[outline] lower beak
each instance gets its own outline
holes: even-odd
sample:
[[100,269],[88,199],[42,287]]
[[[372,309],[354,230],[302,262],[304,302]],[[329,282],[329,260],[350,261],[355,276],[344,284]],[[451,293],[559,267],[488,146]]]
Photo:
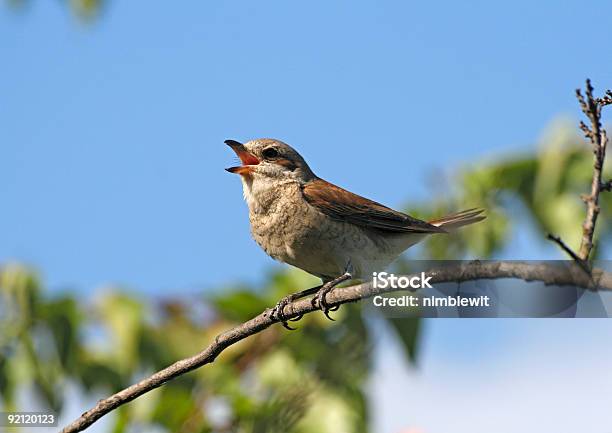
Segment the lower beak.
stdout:
[[253,170],[253,166],[259,164],[260,162],[258,158],[249,152],[247,150],[244,145],[234,140],[225,140],[225,144],[231,147],[236,154],[242,162],[242,166],[226,168],[226,172],[235,173],[242,175],[246,175],[250,174]]
[[231,173],[243,175],[247,175],[251,174],[253,170],[252,166],[238,166],[234,167],[230,167],[225,169],[227,171]]

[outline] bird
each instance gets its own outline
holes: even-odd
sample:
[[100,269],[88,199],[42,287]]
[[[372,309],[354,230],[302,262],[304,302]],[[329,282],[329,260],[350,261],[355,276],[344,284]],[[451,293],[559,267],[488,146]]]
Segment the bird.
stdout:
[[346,190],[315,175],[303,157],[291,146],[277,139],[261,138],[242,143],[235,140],[224,140],[242,163],[238,166],[226,168],[228,172],[240,175],[244,198],[248,207],[251,234],[258,245],[273,259],[297,267],[321,279],[322,285],[289,295],[280,300],[272,310],[272,316],[290,330],[283,309],[287,304],[297,299],[314,294],[313,303],[330,319],[326,295],[339,283],[350,279],[365,280],[372,277],[373,272],[383,271],[406,250],[430,235],[448,233],[460,227],[484,220],[483,209],[469,209],[429,221],[423,221]]

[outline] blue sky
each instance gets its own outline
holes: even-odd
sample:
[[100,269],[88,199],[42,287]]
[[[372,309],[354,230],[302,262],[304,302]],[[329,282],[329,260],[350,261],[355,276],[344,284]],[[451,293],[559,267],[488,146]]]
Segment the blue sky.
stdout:
[[189,291],[239,280],[254,281],[274,263],[249,239],[247,214],[238,179],[223,171],[234,159],[222,140],[278,137],[298,148],[320,176],[393,207],[426,197],[432,175],[499,154],[530,148],[548,123],[560,114],[578,115],[573,90],[589,75],[599,87],[612,82],[609,25],[584,26],[612,13],[610,2],[592,2],[587,9],[582,2],[424,2],[382,1],[292,2],[274,1],[194,2],[181,6],[166,2],[110,1],[99,20],[84,26],[59,2],[32,2],[22,10],[0,7],[0,141],[2,147],[0,263],[14,258],[37,266],[51,287],[89,290],[112,281],[144,292]]

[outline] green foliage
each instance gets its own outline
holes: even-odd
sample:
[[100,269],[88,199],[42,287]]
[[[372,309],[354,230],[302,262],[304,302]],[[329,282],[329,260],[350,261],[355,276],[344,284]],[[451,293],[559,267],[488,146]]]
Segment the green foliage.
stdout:
[[[136,378],[193,354],[204,347],[219,333],[235,324],[255,315],[282,295],[314,282],[312,278],[298,271],[273,274],[267,286],[258,290],[247,287],[234,290],[224,290],[192,302],[145,302],[124,292],[110,291],[102,294],[89,304],[83,304],[68,296],[46,297],[35,273],[21,266],[7,265],[0,271],[0,288],[3,300],[0,316],[1,335],[0,348],[0,394],[5,407],[14,408],[19,390],[34,390],[51,410],[61,410],[67,382],[79,384],[85,393],[108,394],[131,384]],[[310,315],[300,322],[300,332],[290,333],[279,327],[274,327],[231,347],[220,355],[214,365],[176,379],[114,414],[113,432],[124,432],[132,424],[155,425],[171,432],[216,431],[260,432],[365,431],[367,415],[363,385],[370,369],[370,344],[367,329],[358,305],[351,305],[337,313],[338,323],[332,323],[318,315]],[[208,410],[212,404],[220,405],[227,414],[221,417]]]
[[417,358],[417,353],[419,338],[419,333],[421,324],[421,320],[417,318],[387,318],[387,322],[389,323],[401,342],[405,352],[405,354],[410,361],[416,362]]

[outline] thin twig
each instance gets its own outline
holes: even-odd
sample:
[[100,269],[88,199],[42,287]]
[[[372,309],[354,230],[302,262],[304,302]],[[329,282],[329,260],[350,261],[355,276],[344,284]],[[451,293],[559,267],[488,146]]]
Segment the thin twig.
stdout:
[[599,104],[602,106],[608,105],[612,104],[612,92],[611,90],[607,90],[605,96],[601,98],[598,99]]
[[[84,430],[106,414],[121,406],[179,376],[212,362],[226,348],[250,336],[258,333],[279,321],[271,316],[272,309],[268,309],[256,317],[217,336],[211,344],[199,353],[189,358],[183,359],[127,388],[107,398],[101,400],[91,409],[63,429],[61,433],[72,433]],[[477,261],[462,265],[450,266],[425,272],[425,276],[431,276],[430,283],[461,282],[488,279],[513,278],[528,281],[540,281],[547,285],[568,286],[566,285],[602,290],[612,290],[612,274],[598,270],[598,280],[595,287],[592,279],[583,272],[575,272],[572,267],[554,265],[542,263],[506,262],[481,262]],[[371,282],[335,289],[327,295],[328,305],[333,306],[357,301],[395,290],[390,288],[374,288]],[[284,308],[284,316],[289,319],[319,310],[312,304],[311,299],[306,298],[287,304]]]
[[560,237],[550,233],[549,233],[546,238],[556,243],[575,261],[580,265],[583,270],[588,274],[591,272],[589,263],[585,261],[576,254]]

